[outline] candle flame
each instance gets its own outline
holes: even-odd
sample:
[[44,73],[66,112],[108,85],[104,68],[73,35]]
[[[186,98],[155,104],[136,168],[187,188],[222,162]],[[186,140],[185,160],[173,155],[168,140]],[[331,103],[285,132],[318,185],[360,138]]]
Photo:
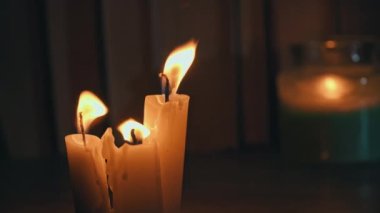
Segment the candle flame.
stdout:
[[321,95],[327,99],[339,99],[344,96],[347,92],[349,88],[348,89],[348,85],[345,84],[344,80],[336,76],[330,75],[321,78],[318,84],[318,91]]
[[325,42],[325,44],[326,48],[331,49],[333,49],[337,47],[337,45],[336,41],[332,40],[329,40]]
[[137,140],[141,140],[140,141],[146,138],[150,135],[150,130],[146,127],[140,123],[135,121],[135,120],[130,118],[119,125],[118,128],[117,128],[122,135],[125,141],[133,142],[131,132],[134,128],[134,132]]
[[163,72],[168,78],[170,83],[171,89],[171,93],[175,94],[176,93],[181,82],[186,73],[194,61],[197,44],[198,43],[193,40],[192,40],[182,45],[173,50],[168,57],[165,63],[164,68],[164,72]]
[[83,128],[85,132],[88,130],[91,124],[95,119],[105,115],[108,111],[107,107],[105,105],[96,95],[89,91],[82,91],[79,98],[77,109],[77,126],[78,132],[81,132],[80,121],[80,114],[82,114],[82,116]]

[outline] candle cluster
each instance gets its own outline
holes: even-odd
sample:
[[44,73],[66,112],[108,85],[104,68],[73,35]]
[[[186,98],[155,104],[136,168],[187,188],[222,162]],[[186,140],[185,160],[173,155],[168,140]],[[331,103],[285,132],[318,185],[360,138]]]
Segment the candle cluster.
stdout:
[[70,173],[74,195],[75,207],[77,212],[176,212],[180,211],[182,188],[182,181],[189,96],[176,93],[182,79],[194,60],[197,44],[193,40],[173,50],[167,59],[163,71],[160,75],[162,84],[162,95],[146,95],[144,110],[144,124],[139,123],[132,119],[127,120],[119,125],[117,129],[122,135],[125,142],[120,148],[115,145],[115,140],[111,127],[107,129],[101,138],[86,133],[89,129],[93,121],[107,114],[108,110],[104,103],[92,93],[88,91],[81,92],[77,110],[77,120],[78,134],[69,135],[65,137]]

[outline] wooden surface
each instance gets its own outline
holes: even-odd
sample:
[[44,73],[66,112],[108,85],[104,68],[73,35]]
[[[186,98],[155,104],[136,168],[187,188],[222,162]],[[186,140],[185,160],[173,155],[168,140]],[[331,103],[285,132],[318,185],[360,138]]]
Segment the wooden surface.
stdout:
[[[380,205],[378,201],[380,189],[380,165],[356,165],[324,166],[288,165],[280,160],[272,160],[276,157],[266,155],[262,156],[246,155],[216,155],[214,156],[189,156],[186,165],[185,186],[183,200],[183,212],[293,212],[306,212],[310,213],[317,212],[342,212],[349,213],[353,212],[368,213],[380,211]],[[73,212],[72,200],[66,168],[65,159],[54,163],[33,161],[2,164],[1,173],[0,212]]]

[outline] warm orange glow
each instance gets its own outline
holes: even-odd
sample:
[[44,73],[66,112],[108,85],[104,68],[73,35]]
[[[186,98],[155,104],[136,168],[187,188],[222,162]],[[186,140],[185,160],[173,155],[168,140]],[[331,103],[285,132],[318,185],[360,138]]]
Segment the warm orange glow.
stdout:
[[341,98],[344,94],[346,94],[349,88],[348,87],[344,81],[344,80],[336,76],[330,75],[322,77],[318,83],[318,92],[324,97],[328,99],[337,99]]
[[197,44],[193,39],[185,44],[178,47],[172,51],[165,62],[164,71],[163,73],[168,77],[170,84],[171,89],[171,93],[176,94],[181,81],[192,64],[194,60]]
[[331,49],[336,48],[336,44],[337,46],[336,41],[330,40],[326,41],[325,44],[326,48],[327,48]]
[[80,113],[82,113],[84,131],[86,132],[89,128],[92,122],[97,118],[105,115],[108,111],[107,107],[105,105],[96,95],[89,91],[83,91],[80,95],[77,110],[77,124],[78,132],[81,132],[80,123]]
[[131,142],[133,142],[133,140],[131,134],[132,129],[134,129],[136,138],[138,140],[142,140],[149,136],[150,134],[150,130],[146,127],[140,123],[132,119],[128,119],[119,125],[118,128],[119,132],[123,135],[124,140]]

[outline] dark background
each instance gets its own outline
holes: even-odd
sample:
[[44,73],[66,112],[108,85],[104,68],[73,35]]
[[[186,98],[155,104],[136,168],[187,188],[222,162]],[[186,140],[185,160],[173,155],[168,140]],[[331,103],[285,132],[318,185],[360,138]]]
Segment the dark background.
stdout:
[[188,127],[187,156],[185,181],[184,210],[189,212],[198,211],[211,212],[215,211],[304,212],[320,211],[357,212],[378,212],[375,199],[378,194],[378,167],[374,165],[355,165],[339,167],[323,166],[309,167],[284,165],[279,158],[282,142],[278,140],[276,83],[276,73],[289,63],[288,48],[290,44],[335,35],[380,35],[380,2],[375,0],[190,0],[116,0],[112,1],[92,0],[58,0],[54,1],[32,0],[1,0],[0,5],[0,148],[2,187],[0,211],[4,205],[5,212],[22,212],[26,211],[47,212],[54,210],[72,211],[72,206],[65,155],[64,136],[75,132],[75,112],[78,95],[84,89],[91,90],[98,94],[110,109],[110,115],[91,132],[100,136],[107,126],[114,127],[129,116],[142,121],[144,95],[160,92],[158,74],[162,70],[165,59],[173,48],[193,38],[200,41],[195,62],[184,79],[179,91],[191,96]]

